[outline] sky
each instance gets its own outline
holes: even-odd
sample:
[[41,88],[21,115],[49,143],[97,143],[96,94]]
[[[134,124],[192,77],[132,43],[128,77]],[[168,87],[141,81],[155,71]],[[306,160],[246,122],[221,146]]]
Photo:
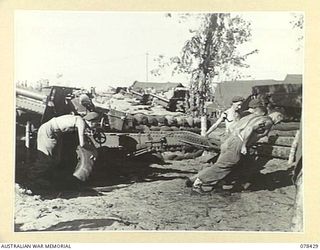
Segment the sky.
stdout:
[[[164,12],[83,12],[61,11],[24,11],[20,10],[15,12],[15,37],[14,41],[15,57],[15,82],[20,81],[36,82],[41,79],[49,79],[50,84],[60,84],[88,88],[93,86],[103,90],[110,86],[129,86],[135,81],[181,82],[188,83],[188,77],[181,75],[173,75],[168,70],[158,77],[153,76],[148,72],[156,66],[153,59],[161,54],[169,57],[179,55],[182,47],[187,39],[191,37],[188,29],[197,27],[198,22],[178,22],[176,18],[167,18]],[[252,31],[252,39],[243,49],[248,52],[256,48],[260,52],[250,56],[247,62],[251,67],[242,70],[244,74],[250,75],[250,79],[269,79],[282,80],[288,74],[301,74],[303,70],[303,49],[296,51],[298,44],[298,35],[290,23],[293,14],[287,12],[245,12],[240,14],[246,19],[251,21]]]

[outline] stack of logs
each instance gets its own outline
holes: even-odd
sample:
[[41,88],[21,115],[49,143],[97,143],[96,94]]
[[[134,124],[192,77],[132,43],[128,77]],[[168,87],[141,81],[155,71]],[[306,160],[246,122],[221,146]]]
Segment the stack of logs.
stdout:
[[[201,128],[201,119],[197,117],[187,116],[186,114],[172,115],[159,112],[159,114],[148,114],[140,112],[132,114],[127,114],[125,121],[124,130],[132,132],[166,131],[188,131],[200,134]],[[300,127],[300,122],[285,122],[275,126],[271,132],[270,130],[269,136],[261,139],[253,148],[256,155],[268,157],[284,159],[288,159],[294,155],[294,150],[295,138]],[[214,120],[208,120],[207,128],[216,121]],[[218,141],[222,138],[214,138]],[[195,153],[198,157],[199,152]],[[224,129],[220,126],[219,126],[222,130]]]
[[201,130],[201,122],[200,118],[189,117],[185,116],[175,116],[167,115],[163,116],[159,115],[147,115],[139,113],[133,114],[128,116],[127,119],[132,121],[132,125],[135,130],[143,132],[154,131],[180,131],[178,130],[186,131],[190,131],[199,134]]
[[269,136],[261,139],[256,145],[257,154],[262,156],[278,158],[291,160],[294,155],[297,142],[300,125],[300,122],[291,122],[289,123],[283,123],[276,125],[272,131],[270,131]]
[[[298,136],[300,125],[300,123],[296,122],[290,122],[276,125],[272,131],[270,131],[269,136],[265,137],[258,141],[258,143],[252,147],[252,153],[258,156],[262,157],[273,158],[277,158],[281,159],[288,160],[288,163],[292,163],[294,161],[294,157],[296,149]],[[198,149],[193,152],[169,152],[165,154],[165,158],[169,160],[179,160],[195,158],[202,155],[202,151]],[[220,140],[222,138],[215,138],[215,142]],[[214,155],[218,154],[214,151]]]

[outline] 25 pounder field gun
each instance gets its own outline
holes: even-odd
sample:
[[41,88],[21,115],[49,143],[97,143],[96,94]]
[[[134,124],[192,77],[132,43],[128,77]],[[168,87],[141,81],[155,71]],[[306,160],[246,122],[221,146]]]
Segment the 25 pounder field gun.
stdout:
[[[89,164],[91,168],[94,163],[94,161],[99,155],[100,149],[116,149],[122,153],[126,157],[134,157],[149,153],[180,150],[188,152],[199,149],[213,149],[217,148],[206,139],[194,132],[181,130],[169,131],[162,130],[154,131],[147,129],[141,131],[136,124],[135,120],[130,114],[96,105],[91,102],[92,95],[75,88],[56,86],[42,88],[42,91],[34,91],[29,89],[19,88],[16,89],[16,119],[17,125],[22,125],[26,128],[25,132],[26,148],[36,147],[31,138],[36,138],[37,130],[42,124],[54,117],[72,113],[76,115],[83,115],[90,111],[97,111],[100,115],[99,119],[95,124],[93,130],[88,132],[86,135],[91,148],[84,149],[77,147],[78,161],[75,169],[81,169],[81,164]],[[85,181],[89,176],[83,176],[78,179]]]

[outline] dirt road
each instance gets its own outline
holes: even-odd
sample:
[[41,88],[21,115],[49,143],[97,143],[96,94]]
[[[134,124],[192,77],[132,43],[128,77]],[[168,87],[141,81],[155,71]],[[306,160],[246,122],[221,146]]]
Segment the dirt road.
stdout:
[[171,230],[222,231],[290,231],[290,222],[292,217],[295,189],[291,182],[288,167],[285,160],[271,159],[265,164],[254,177],[248,190],[233,192],[229,194],[192,195],[189,188],[184,186],[185,179],[210,164],[200,162],[200,158],[180,161],[168,161],[164,164],[148,164],[144,161],[132,162],[124,166],[106,170],[98,170],[88,184],[88,188],[78,191],[65,191],[52,193],[40,196],[31,194],[16,183],[15,216],[15,231],[75,231],[98,230]]

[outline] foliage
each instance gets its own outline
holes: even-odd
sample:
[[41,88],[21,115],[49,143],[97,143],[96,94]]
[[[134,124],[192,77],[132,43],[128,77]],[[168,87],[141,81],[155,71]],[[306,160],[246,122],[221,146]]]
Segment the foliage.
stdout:
[[292,26],[292,28],[298,32],[298,36],[297,41],[298,44],[296,50],[300,50],[302,48],[302,44],[304,36],[303,34],[304,22],[304,18],[303,14],[301,14],[293,13],[292,16],[290,23]]
[[[236,78],[241,74],[234,68],[249,67],[245,62],[248,56],[258,51],[254,50],[247,53],[242,53],[241,49],[241,45],[249,41],[251,37],[251,32],[250,23],[239,16],[235,16],[229,13],[209,13],[207,14],[196,14],[195,18],[200,19],[200,27],[195,30],[189,30],[192,34],[191,38],[187,40],[182,49],[181,55],[165,60],[164,56],[160,56],[156,59],[159,66],[159,68],[151,72],[155,75],[160,74],[161,70],[170,65],[174,65],[173,69],[173,73],[182,73],[190,75],[190,85],[191,89],[199,99],[198,104],[200,108],[204,106],[204,102],[209,98],[212,92],[212,83],[223,75],[230,76],[236,72],[236,76],[232,78]],[[181,14],[179,19],[183,21],[191,17],[192,14]]]
[[304,25],[304,16],[302,14],[298,14],[294,13],[292,15],[292,20],[289,22],[291,23],[293,28],[297,29],[302,30]]

